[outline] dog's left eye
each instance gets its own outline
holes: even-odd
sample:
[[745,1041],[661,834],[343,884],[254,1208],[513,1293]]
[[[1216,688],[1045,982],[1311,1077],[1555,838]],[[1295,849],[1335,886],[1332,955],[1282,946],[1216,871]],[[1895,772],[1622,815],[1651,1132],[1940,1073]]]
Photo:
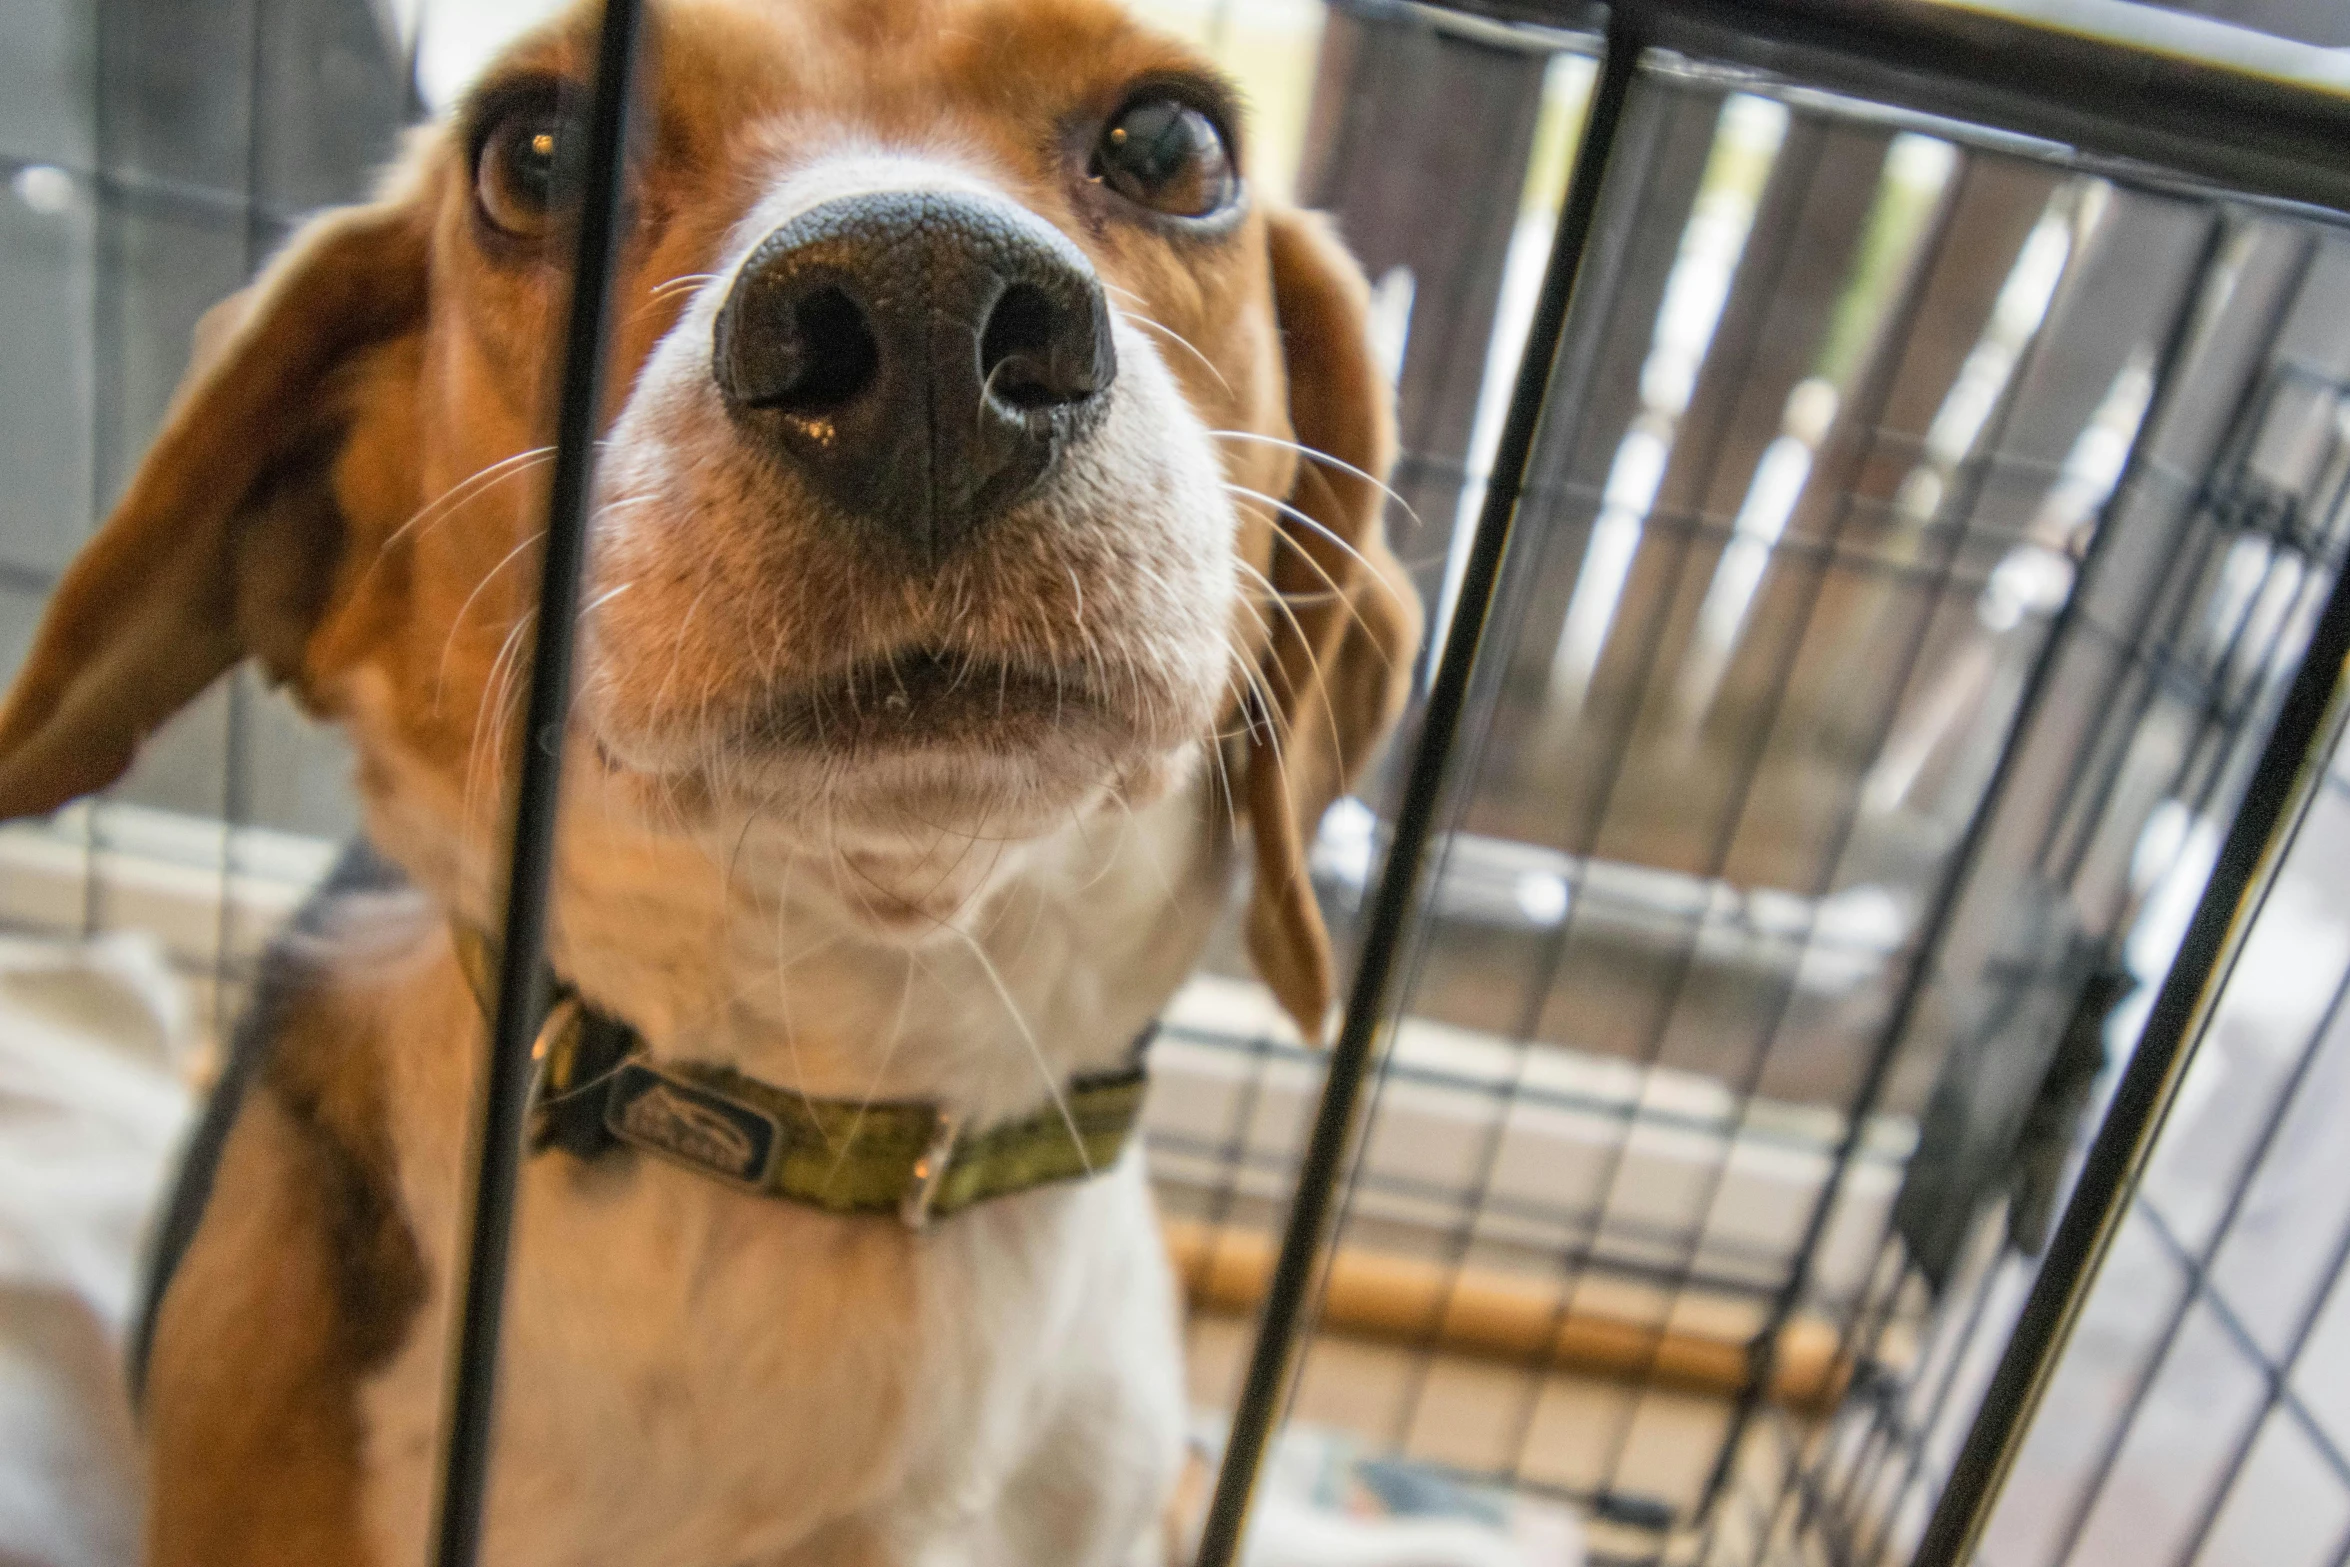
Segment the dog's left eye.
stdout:
[[1137,204],[1175,217],[1207,217],[1229,204],[1237,191],[1237,180],[1223,136],[1206,114],[1187,104],[1163,97],[1142,99],[1127,106],[1107,127],[1093,154],[1088,174]]
[[570,196],[571,151],[576,140],[557,103],[549,99],[518,104],[494,121],[480,141],[475,168],[476,195],[484,213],[496,227],[513,235],[530,236],[543,232]]

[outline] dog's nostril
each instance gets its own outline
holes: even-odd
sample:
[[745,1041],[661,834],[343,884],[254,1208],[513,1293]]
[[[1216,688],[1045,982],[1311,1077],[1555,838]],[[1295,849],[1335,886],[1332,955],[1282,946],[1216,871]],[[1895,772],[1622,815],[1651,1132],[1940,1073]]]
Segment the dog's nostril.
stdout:
[[783,456],[840,521],[934,562],[982,525],[1019,505],[1070,452],[1084,448],[1106,411],[1118,368],[1106,296],[1089,259],[1046,222],[1002,200],[930,190],[889,190],[821,202],[778,226],[745,259],[712,327],[711,372],[741,434]]
[[1022,411],[1046,409],[1084,401],[1100,390],[1093,336],[1041,287],[1020,281],[1009,286],[995,303],[980,340],[980,368],[988,396]]
[[837,410],[864,393],[874,383],[880,369],[880,349],[862,308],[841,288],[829,287],[817,290],[796,304],[791,316],[791,351],[783,356],[789,374],[757,401],[758,405],[791,412],[822,413]]

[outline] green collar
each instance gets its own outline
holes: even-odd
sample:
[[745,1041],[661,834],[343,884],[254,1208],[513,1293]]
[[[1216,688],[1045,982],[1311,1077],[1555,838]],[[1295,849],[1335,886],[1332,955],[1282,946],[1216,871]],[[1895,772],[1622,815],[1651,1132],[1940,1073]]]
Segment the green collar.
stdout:
[[[1059,1107],[973,1131],[935,1103],[815,1099],[717,1064],[653,1060],[630,1025],[593,1009],[561,981],[534,1048],[537,1065],[529,1139],[534,1152],[557,1146],[585,1160],[627,1145],[734,1186],[844,1214],[893,1214],[912,1229],[976,1203],[1106,1171],[1119,1159],[1139,1120],[1148,1080],[1142,1066],[1072,1080]],[[491,940],[462,925],[453,927],[457,954],[477,999],[488,1010],[498,974]],[[1147,1029],[1133,1049],[1137,1064],[1151,1033]]]

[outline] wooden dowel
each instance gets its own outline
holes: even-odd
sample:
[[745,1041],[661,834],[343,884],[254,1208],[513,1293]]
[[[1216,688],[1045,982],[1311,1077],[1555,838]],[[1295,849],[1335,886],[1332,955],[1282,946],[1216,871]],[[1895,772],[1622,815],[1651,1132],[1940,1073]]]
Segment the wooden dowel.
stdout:
[[[1678,1389],[1730,1396],[1740,1391],[1747,1373],[1748,1343],[1727,1327],[1720,1337],[1678,1326],[1661,1333],[1650,1324],[1579,1310],[1560,1315],[1557,1283],[1487,1268],[1454,1269],[1432,1262],[1352,1247],[1341,1249],[1331,1263],[1321,1320],[1326,1328],[1376,1339],[1431,1344],[1446,1352],[1615,1376],[1633,1376]],[[1260,1305],[1274,1265],[1275,1243],[1271,1235],[1169,1219],[1163,1225],[1171,1257],[1192,1311],[1246,1315]],[[1835,1406],[1849,1372],[1837,1359],[1837,1333],[1823,1320],[1798,1317],[1781,1330],[1772,1376],[1771,1395],[1794,1410],[1817,1414]]]

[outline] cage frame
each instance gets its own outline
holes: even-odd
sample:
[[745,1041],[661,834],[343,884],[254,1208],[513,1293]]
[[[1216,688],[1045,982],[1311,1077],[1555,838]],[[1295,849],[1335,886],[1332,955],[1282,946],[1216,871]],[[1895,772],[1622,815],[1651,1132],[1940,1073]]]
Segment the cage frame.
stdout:
[[[2350,98],[2241,69],[1925,0],[1452,0],[1426,9],[1599,37],[1599,67],[1456,601],[1409,754],[1395,827],[1378,865],[1347,1003],[1330,1057],[1197,1558],[1198,1567],[1232,1567],[1309,1317],[1339,1190],[1386,1032],[1396,971],[1421,903],[1425,865],[1504,573],[1537,433],[1554,412],[1553,373],[1573,312],[1626,102],[1653,50],[2032,139],[2078,167],[2225,193],[2328,222],[2350,217]],[[511,819],[502,958],[468,1207],[466,1271],[435,1526],[435,1561],[446,1567],[477,1562],[491,1451],[498,1339],[533,1043],[546,1003],[544,928],[560,777],[559,733],[565,712],[624,184],[632,81],[648,27],[642,0],[605,0],[562,367],[558,434],[525,733]],[[2091,1284],[2293,817],[2342,718],[2350,643],[2350,571],[2337,573],[2142,1038],[2119,1084],[1929,1524],[1915,1567],[1953,1567],[1969,1558]],[[1908,983],[1917,987],[1997,791],[1996,781],[1976,809]],[[1769,1368],[1751,1366],[1736,1419],[1753,1418]],[[1881,1049],[1863,1086],[1863,1109],[1881,1085],[1888,1052]],[[1864,1118],[1854,1115],[1836,1169],[1847,1167]],[[1839,1184],[1831,1177],[1810,1220],[1817,1229]],[[1792,1310],[1802,1264],[1776,1307]]]

